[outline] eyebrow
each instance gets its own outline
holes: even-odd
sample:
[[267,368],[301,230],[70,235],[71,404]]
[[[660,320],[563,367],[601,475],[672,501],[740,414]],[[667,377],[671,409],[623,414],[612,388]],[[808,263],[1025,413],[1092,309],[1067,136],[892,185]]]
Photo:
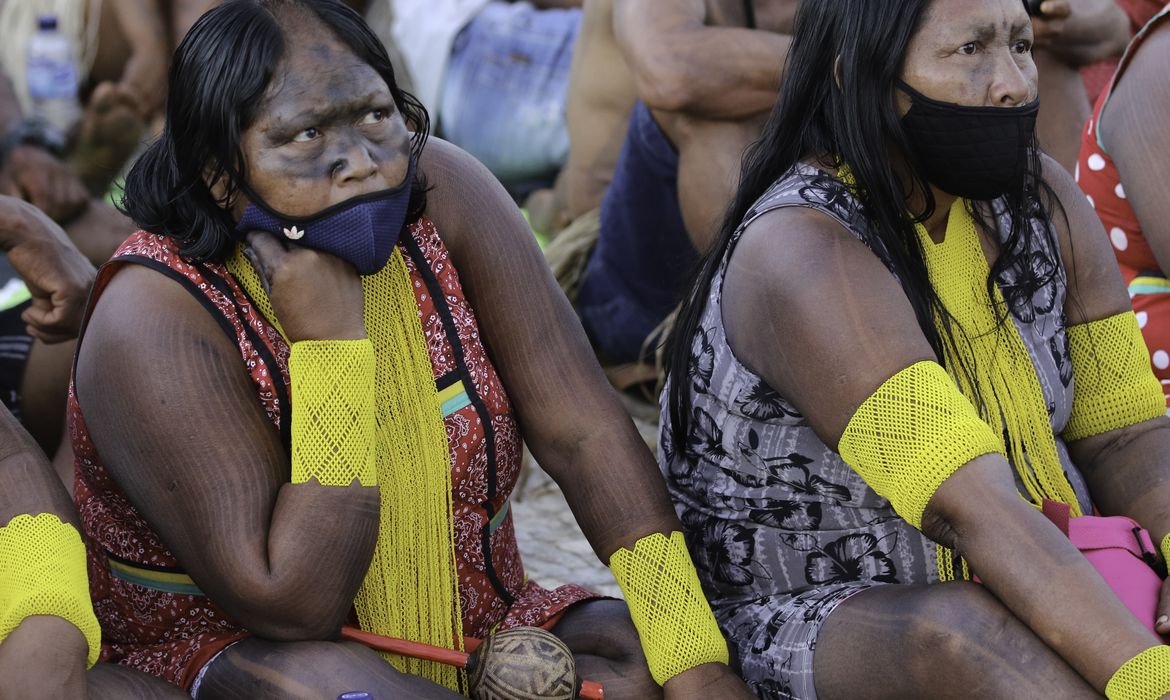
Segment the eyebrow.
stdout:
[[[995,39],[1000,33],[1000,25],[993,23],[987,23],[968,28],[969,33],[974,34],[976,40],[985,43],[989,43]],[[1030,21],[1012,23],[1008,31],[1008,35],[1013,38],[1025,33],[1030,26]]]
[[367,108],[382,102],[393,102],[393,97],[389,92],[381,89],[374,89],[364,94],[342,102],[330,102],[301,111],[289,117],[285,117],[279,114],[273,117],[266,131],[280,133],[306,126],[328,122],[358,110]]

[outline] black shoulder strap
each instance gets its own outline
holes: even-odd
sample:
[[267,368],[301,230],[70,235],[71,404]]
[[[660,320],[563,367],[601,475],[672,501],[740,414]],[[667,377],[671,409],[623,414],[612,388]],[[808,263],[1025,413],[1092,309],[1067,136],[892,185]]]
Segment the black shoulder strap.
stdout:
[[747,28],[752,29],[756,29],[757,27],[755,10],[754,9],[754,0],[744,0],[744,8],[747,25]]

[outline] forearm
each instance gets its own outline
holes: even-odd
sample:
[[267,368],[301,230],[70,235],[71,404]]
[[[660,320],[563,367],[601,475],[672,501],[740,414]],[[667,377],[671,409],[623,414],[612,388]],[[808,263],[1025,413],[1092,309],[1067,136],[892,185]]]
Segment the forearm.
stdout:
[[[1040,512],[1017,496],[1007,463],[998,455],[989,455],[970,462],[945,482],[931,502],[936,515],[942,509],[953,546],[964,555],[973,572],[1011,611],[1097,689],[1102,692],[1111,675],[1126,661],[1159,642],[1124,606],[1084,556]],[[945,508],[934,509],[940,498],[949,501]]]
[[608,419],[597,420],[597,427],[559,455],[532,445],[533,453],[560,487],[579,525],[600,560],[607,564],[614,551],[622,547],[631,548],[638,539],[653,533],[668,534],[681,528],[658,467],[629,418],[624,412]]
[[652,108],[711,119],[738,119],[770,111],[776,101],[791,38],[787,35],[747,29],[700,26],[663,31],[657,42],[648,42],[639,32],[623,40],[623,32],[618,35],[625,55],[632,69],[639,98]]
[[380,502],[375,461],[376,425],[373,379],[375,362],[372,344],[366,339],[347,341],[305,341],[293,343],[289,361],[292,394],[291,431],[292,440],[290,481],[279,488],[265,547],[253,549],[250,570],[255,578],[245,589],[261,595],[253,631],[281,639],[316,638],[336,633],[368,568],[377,536]]
[[1081,469],[1095,504],[1103,515],[1124,515],[1133,519],[1149,530],[1154,542],[1158,543],[1170,533],[1170,460],[1170,419],[1160,418],[1137,425],[1079,441],[1069,446],[1071,456]]
[[78,522],[75,509],[66,492],[37,445],[7,410],[0,410],[0,526],[18,515],[49,513],[76,527]]

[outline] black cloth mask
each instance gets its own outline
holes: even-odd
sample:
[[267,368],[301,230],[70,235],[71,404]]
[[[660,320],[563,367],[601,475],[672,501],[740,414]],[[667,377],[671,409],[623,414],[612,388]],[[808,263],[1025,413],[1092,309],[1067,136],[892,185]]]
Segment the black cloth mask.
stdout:
[[952,195],[974,200],[992,200],[1003,195],[1021,183],[1029,163],[1039,105],[1039,99],[1017,107],[966,106],[934,100],[921,94],[902,81],[897,84],[912,100],[912,105],[901,121],[912,150],[911,156],[920,175],[931,184]]

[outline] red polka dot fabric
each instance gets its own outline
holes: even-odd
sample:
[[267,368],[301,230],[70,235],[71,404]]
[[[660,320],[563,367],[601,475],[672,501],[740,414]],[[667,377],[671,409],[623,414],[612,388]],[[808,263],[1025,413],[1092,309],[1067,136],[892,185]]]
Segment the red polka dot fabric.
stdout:
[[1074,173],[1076,180],[1104,225],[1130,293],[1133,308],[1150,352],[1153,370],[1161,382],[1170,408],[1170,282],[1155,257],[1143,234],[1141,225],[1126,196],[1125,186],[1113,161],[1098,142],[1098,123],[1113,88],[1124,72],[1129,59],[1154,28],[1170,20],[1169,3],[1135,36],[1126,56],[1121,62],[1110,86],[1097,100],[1093,114],[1082,134],[1082,147]]

